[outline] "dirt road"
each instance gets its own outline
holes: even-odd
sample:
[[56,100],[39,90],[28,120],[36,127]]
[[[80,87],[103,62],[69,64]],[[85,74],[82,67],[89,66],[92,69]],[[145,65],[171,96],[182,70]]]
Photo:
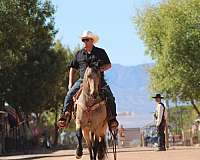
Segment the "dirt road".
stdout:
[[[172,148],[168,150],[165,152],[157,152],[155,151],[151,148],[124,148],[118,149],[117,159],[120,160],[200,160],[200,147],[175,147],[177,148]],[[34,159],[39,160],[73,160],[75,159],[74,154],[74,150],[62,150],[51,153],[52,154],[23,155],[14,156],[0,157],[0,160],[14,160],[12,159],[19,160],[30,160]],[[89,160],[89,157],[86,150],[84,150],[84,154],[82,158],[82,160]],[[113,155],[110,153],[108,153],[108,160],[113,160]]]

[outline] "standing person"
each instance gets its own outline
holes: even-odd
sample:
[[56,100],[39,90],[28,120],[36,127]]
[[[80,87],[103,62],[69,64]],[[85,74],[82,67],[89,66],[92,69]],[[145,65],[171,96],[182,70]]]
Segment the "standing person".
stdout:
[[167,116],[166,115],[166,109],[164,105],[160,100],[164,98],[159,94],[155,94],[157,95],[151,98],[154,98],[157,104],[156,107],[156,111],[154,115],[155,119],[156,119],[156,123],[158,138],[158,150],[156,151],[166,151],[165,144],[165,136],[166,120]]
[[122,124],[121,127],[119,129],[119,136],[121,143],[122,147],[124,145],[125,137],[125,130]]
[[43,137],[43,147],[47,148],[47,149],[51,148],[50,136],[50,132],[48,127],[48,123],[46,122],[45,121],[42,135]]
[[[110,88],[106,82],[104,78],[104,71],[105,71],[111,68],[111,63],[109,59],[107,54],[104,49],[97,47],[93,45],[99,40],[99,37],[91,32],[92,31],[84,31],[80,38],[84,46],[83,49],[79,50],[75,55],[75,56],[70,65],[69,80],[68,88],[69,90],[65,98],[63,111],[63,115],[58,122],[58,126],[62,128],[63,127],[67,127],[69,124],[71,117],[71,113],[73,105],[73,97],[80,88],[81,83],[82,85],[84,74],[86,69],[89,64],[94,63],[99,63],[101,74],[101,87],[104,91],[104,95],[106,98],[107,116],[109,128],[112,129],[116,129],[118,126],[118,122],[116,119],[117,114],[116,113],[116,106],[115,99],[112,93]],[[79,138],[79,143],[82,139],[82,131],[80,130],[76,132],[77,136],[78,140]],[[82,155],[82,144],[79,144],[77,149],[78,155]],[[74,83],[75,74],[78,69],[79,73],[79,77],[81,77]]]

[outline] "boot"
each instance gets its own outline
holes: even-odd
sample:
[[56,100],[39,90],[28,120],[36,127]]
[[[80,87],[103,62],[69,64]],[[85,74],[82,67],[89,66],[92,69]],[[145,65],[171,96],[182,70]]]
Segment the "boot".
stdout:
[[63,110],[61,113],[59,117],[60,117],[57,124],[59,128],[67,128],[69,125],[72,115],[72,113],[74,109],[73,105],[74,105],[73,101],[72,100],[68,106],[67,105],[67,110],[64,112]]
[[107,114],[108,124],[110,130],[114,130],[117,129],[119,124],[116,118],[117,114],[116,113],[116,105],[114,99],[107,99],[106,106],[107,110]]
[[59,119],[57,124],[59,128],[67,128],[69,125],[71,118],[71,113],[67,111],[66,112],[62,112]]

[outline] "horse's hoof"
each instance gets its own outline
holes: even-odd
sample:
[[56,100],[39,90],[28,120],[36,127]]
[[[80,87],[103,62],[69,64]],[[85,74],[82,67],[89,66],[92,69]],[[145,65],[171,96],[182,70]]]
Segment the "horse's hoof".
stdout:
[[81,146],[80,148],[79,145],[76,150],[76,159],[80,159],[81,158],[83,154],[83,150]]
[[81,159],[83,157],[81,156],[76,155],[76,159]]

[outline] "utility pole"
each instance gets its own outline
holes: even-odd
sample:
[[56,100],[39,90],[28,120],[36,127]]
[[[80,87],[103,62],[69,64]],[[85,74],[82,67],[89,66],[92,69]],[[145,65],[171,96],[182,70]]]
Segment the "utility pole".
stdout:
[[165,138],[166,144],[166,148],[169,148],[169,121],[170,123],[169,119],[170,115],[169,105],[169,101],[167,98],[165,102],[166,103],[166,107],[168,112],[167,113],[167,117],[168,117],[166,121],[165,136],[166,134]]
[[176,134],[178,134],[178,122],[179,118],[178,120],[179,115],[178,117],[179,113],[178,115],[178,109],[177,100],[175,100],[175,101],[176,115],[177,115],[176,118]]
[[6,132],[7,134],[6,129],[6,125],[7,125],[6,121],[8,114],[9,113],[5,112],[5,105],[4,94],[3,94],[1,95],[0,96],[0,126],[1,130],[0,135],[0,155],[6,152],[5,142]]

